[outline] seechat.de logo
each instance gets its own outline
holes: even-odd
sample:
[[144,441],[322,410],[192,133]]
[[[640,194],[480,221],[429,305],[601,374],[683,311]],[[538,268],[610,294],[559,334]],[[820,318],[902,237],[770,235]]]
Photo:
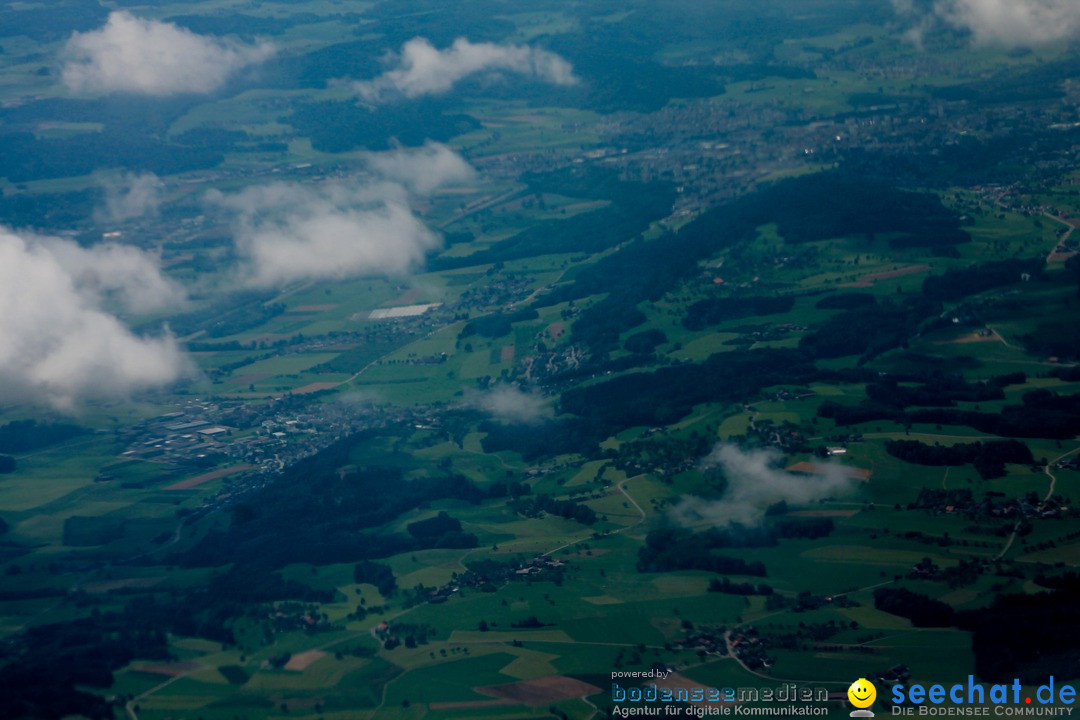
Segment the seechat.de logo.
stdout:
[[874,713],[868,709],[874,702],[876,698],[876,689],[874,685],[864,678],[859,678],[848,688],[848,698],[850,703],[857,709],[849,714],[852,717],[874,717]]

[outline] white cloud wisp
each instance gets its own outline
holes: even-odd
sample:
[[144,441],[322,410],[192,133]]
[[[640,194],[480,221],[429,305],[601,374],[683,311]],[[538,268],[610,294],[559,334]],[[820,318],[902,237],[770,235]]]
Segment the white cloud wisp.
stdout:
[[550,403],[540,395],[524,391],[513,385],[501,384],[486,392],[474,394],[469,400],[470,404],[488,413],[494,418],[506,424],[535,425],[552,418],[554,413]]
[[372,80],[354,82],[352,88],[367,101],[375,102],[402,96],[407,98],[446,93],[462,80],[475,74],[505,72],[523,76],[529,79],[559,85],[572,85],[578,83],[570,63],[555,53],[527,46],[486,43],[473,43],[464,37],[456,39],[449,48],[438,50],[425,38],[417,37],[405,43],[397,57],[397,67]]
[[421,148],[402,148],[390,151],[368,154],[366,163],[375,172],[389,180],[402,184],[415,194],[426,195],[442,187],[459,185],[476,180],[477,174],[474,168],[460,155],[444,144],[429,141]]
[[188,365],[171,334],[158,338],[138,337],[102,306],[111,300],[129,309],[145,310],[175,302],[183,293],[162,276],[155,259],[133,248],[110,244],[87,249],[56,238],[23,237],[8,229],[0,227],[0,338],[0,402],[31,402],[69,411],[85,399],[125,397],[132,392],[170,384],[188,372]]
[[782,500],[795,504],[801,504],[851,490],[855,482],[842,466],[824,464],[816,475],[795,475],[777,467],[782,455],[773,449],[744,451],[734,444],[721,443],[704,459],[703,464],[708,467],[720,467],[728,483],[723,495],[718,501],[689,496],[673,507],[671,513],[674,521],[687,526],[705,524],[724,526],[734,522],[751,525],[759,524],[768,506]]
[[1080,37],[1080,3],[1075,0],[934,0],[933,4],[911,0],[893,0],[894,8],[899,16],[912,23],[909,35],[918,42],[929,31],[942,24],[970,32],[975,43],[983,45],[1028,46]]
[[271,44],[263,43],[255,46],[203,36],[169,23],[139,18],[125,11],[113,11],[102,29],[72,34],[63,51],[66,61],[62,69],[63,83],[76,93],[100,93],[123,92],[162,96],[184,93],[208,93],[220,88],[235,71],[268,58],[276,52]]
[[422,263],[426,253],[440,246],[441,240],[409,208],[405,188],[392,183],[361,184],[338,181],[314,187],[282,182],[248,188],[238,193],[226,195],[218,191],[210,191],[207,200],[233,212],[236,250],[241,262],[241,282],[255,286],[271,286],[307,279],[339,279],[368,275],[403,276]]
[[98,222],[115,223],[143,217],[153,217],[157,215],[161,202],[165,184],[153,172],[139,173],[102,173],[98,175],[99,181],[105,191],[104,206],[95,210],[95,218]]
[[253,286],[274,286],[300,280],[325,279],[336,280],[370,275],[404,276],[422,264],[427,253],[440,247],[443,240],[412,211],[409,202],[414,195],[426,195],[442,187],[475,179],[475,170],[459,155],[442,144],[429,143],[423,147],[368,154],[366,161],[376,178],[353,177],[315,185],[281,182],[251,187],[230,195],[216,190],[208,192],[206,201],[231,213],[241,283]]

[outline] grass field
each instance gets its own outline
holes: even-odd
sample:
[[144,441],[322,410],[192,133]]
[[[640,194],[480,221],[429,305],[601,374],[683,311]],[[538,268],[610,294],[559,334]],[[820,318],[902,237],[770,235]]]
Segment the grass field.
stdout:
[[[594,354],[575,324],[609,289],[573,286],[625,247],[471,263],[469,255],[493,259],[536,223],[573,222],[612,205],[599,188],[573,186],[581,167],[677,187],[674,205],[634,234],[661,243],[713,203],[765,182],[829,170],[853,149],[889,143],[898,127],[960,108],[941,91],[1005,79],[1071,58],[1060,45],[1014,53],[934,35],[921,55],[897,31],[866,23],[757,42],[658,27],[654,38],[638,24],[647,9],[636,2],[601,16],[583,8],[508,8],[496,15],[463,5],[215,0],[137,6],[141,18],[263,22],[279,56],[209,96],[164,101],[146,117],[157,124],[148,139],[195,152],[201,133],[237,133],[212,167],[163,175],[166,191],[157,217],[116,222],[126,242],[153,249],[192,298],[176,315],[126,317],[140,333],[162,319],[182,324],[194,377],[137,402],[89,403],[74,420],[91,432],[15,456],[17,471],[0,476],[0,639],[80,618],[122,617],[183,595],[193,616],[234,566],[190,562],[191,549],[237,538],[262,520],[261,492],[281,467],[314,455],[320,446],[301,414],[315,406],[329,438],[367,429],[326,475],[347,483],[353,467],[400,469],[403,482],[460,478],[475,491],[398,508],[368,528],[339,496],[321,496],[297,479],[310,513],[273,529],[290,541],[326,513],[349,540],[349,551],[260,567],[289,599],[229,600],[226,633],[208,634],[213,617],[185,627],[216,640],[167,634],[168,658],[132,660],[99,693],[133,720],[358,719],[600,717],[608,706],[611,672],[671,665],[692,681],[715,687],[763,686],[789,680],[840,688],[852,679],[903,664],[920,683],[964,675],[975,665],[971,634],[954,628],[922,628],[875,607],[875,589],[903,586],[961,610],[982,609],[1004,592],[1040,592],[1035,576],[1080,564],[1073,517],[1032,516],[1031,527],[969,508],[915,508],[921,490],[970,491],[973,498],[1044,498],[1052,485],[1041,461],[1069,457],[1076,439],[1024,438],[1038,465],[1008,464],[1003,476],[985,480],[974,465],[915,465],[888,454],[888,441],[913,440],[944,447],[999,438],[967,426],[905,422],[902,415],[845,426],[819,412],[827,401],[857,407],[885,377],[912,387],[931,377],[980,382],[1008,373],[1025,373],[997,399],[953,402],[949,408],[999,414],[1035,390],[1075,395],[1080,382],[1051,374],[1072,364],[1047,350],[1079,324],[1073,270],[1053,258],[1039,278],[1013,281],[927,310],[904,338],[876,352],[813,359],[819,372],[810,383],[770,385],[730,403],[709,397],[664,427],[623,427],[584,456],[483,448],[498,429],[476,398],[493,384],[515,382],[540,394],[556,418],[525,428],[541,437],[555,426],[589,433],[599,426],[561,414],[564,389],[599,385],[624,373],[671,372],[725,352],[799,348],[844,311],[821,300],[862,293],[880,308],[920,297],[925,278],[987,262],[1050,255],[1070,224],[1031,207],[1077,216],[1077,174],[1019,160],[999,171],[1019,177],[1012,195],[946,177],[927,182],[972,239],[947,248],[895,247],[900,233],[861,233],[799,243],[768,222],[709,257],[697,257],[663,290],[633,296],[644,321],[612,333],[610,347]],[[208,191],[234,192],[271,180],[308,183],[368,177],[373,156],[361,143],[335,153],[299,130],[304,106],[327,102],[351,112],[358,99],[347,83],[322,78],[323,49],[349,56],[428,35],[441,47],[474,22],[473,40],[578,48],[581,83],[550,87],[509,71],[430,98],[431,128],[478,171],[463,183],[428,194],[400,189],[400,202],[447,243],[408,273],[298,282],[270,290],[237,287],[235,228],[206,201]],[[651,531],[686,525],[671,508],[687,495],[730,501],[731,478],[700,461],[718,440],[778,449],[763,478],[842,446],[841,463],[863,474],[825,497],[794,496],[765,523],[830,521],[824,535],[703,549],[764,565],[765,576],[723,575],[735,583],[768,584],[772,596],[709,591],[721,573],[688,569],[649,573],[640,552]],[[81,118],[91,100],[64,89],[55,69],[67,30],[2,38],[0,97],[8,133],[27,143],[97,142],[124,126]],[[560,97],[604,100],[588,35],[606,33],[642,63],[622,93],[660,93],[646,73],[715,73],[715,97],[664,98],[657,109],[559,106]],[[63,231],[89,245],[104,231],[91,216],[102,181],[86,172],[0,183],[5,211],[72,201]],[[184,403],[184,415],[228,407],[232,424],[189,464],[179,463],[149,427]],[[790,298],[790,309],[689,324],[688,307],[709,299]],[[399,539],[390,557],[370,556],[392,571],[398,590],[384,594],[353,576],[376,534]],[[409,527],[446,511],[471,538],[421,550]],[[570,499],[597,513],[590,525],[544,510],[523,516],[512,502],[524,482],[523,499]],[[482,561],[522,564],[557,560],[557,573],[512,572],[480,586],[461,579]],[[761,636],[770,661],[752,673],[727,653],[727,633]],[[1053,493],[1070,505],[1080,472],[1053,468]],[[0,408],[2,422],[64,414],[13,403]],[[555,675],[602,689],[590,696],[557,693]],[[372,320],[372,311],[431,304],[425,315]],[[653,354],[633,352],[631,338],[647,330],[663,333]],[[708,145],[717,164],[696,177],[689,156]],[[511,326],[467,334],[487,318],[521,311]],[[56,118],[36,118],[37,101],[53,98]],[[914,568],[929,561],[943,575],[923,578]],[[966,138],[992,135],[997,115]],[[958,146],[964,115],[946,133]],[[975,577],[949,576],[974,560]],[[261,456],[243,449],[271,437]],[[1058,106],[1075,95],[1064,80]],[[722,638],[698,646],[694,632]],[[799,26],[820,22],[808,9]]]

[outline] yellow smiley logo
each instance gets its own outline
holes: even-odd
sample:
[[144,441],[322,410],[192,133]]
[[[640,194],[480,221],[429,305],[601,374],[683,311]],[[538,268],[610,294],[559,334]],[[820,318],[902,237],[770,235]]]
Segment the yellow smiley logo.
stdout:
[[864,709],[872,705],[876,698],[876,689],[874,685],[864,678],[860,678],[851,685],[848,690],[848,698],[851,704],[857,708]]

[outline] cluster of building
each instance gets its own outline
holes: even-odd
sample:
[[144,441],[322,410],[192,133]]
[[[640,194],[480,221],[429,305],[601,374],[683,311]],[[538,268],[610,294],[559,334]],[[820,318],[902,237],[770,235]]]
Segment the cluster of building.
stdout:
[[327,631],[334,627],[326,614],[318,611],[316,607],[298,606],[294,603],[280,603],[270,611],[268,617],[274,632],[287,632],[295,630],[301,630],[311,633]]
[[495,274],[486,282],[470,288],[462,293],[457,301],[453,304],[452,309],[459,312],[466,312],[470,310],[494,307],[507,307],[521,301],[527,297],[531,291],[532,280],[526,276],[510,272]]
[[[719,627],[703,626],[697,626],[692,629],[686,630],[683,636],[671,643],[672,649],[695,651],[715,656],[725,656],[728,652],[724,629]],[[731,646],[736,647],[740,644],[750,642],[744,633],[739,633]],[[757,638],[753,637],[753,642],[757,643]]]
[[730,652],[743,666],[751,670],[767,669],[773,665],[775,660],[768,655],[766,646],[755,626],[748,626],[742,630],[730,632],[727,636],[727,645]]
[[951,491],[931,488],[923,488],[915,502],[908,505],[909,509],[927,509],[937,514],[959,514],[971,517],[988,517],[1006,519],[1058,518],[1068,514],[1070,510],[1069,506],[1062,505],[1060,497],[1040,498],[1036,493],[1029,493],[1025,496],[1010,498],[999,492],[987,492],[980,498],[975,496],[970,490],[960,489]]
[[118,431],[118,436],[126,447],[123,457],[191,467],[211,467],[230,460],[249,464],[264,472],[276,472],[289,464],[318,451],[370,421],[373,409],[346,403],[314,403],[287,396],[256,403],[239,400],[180,398],[171,403],[176,409],[168,413],[141,421]]
[[468,569],[462,573],[454,575],[450,583],[428,590],[426,595],[428,602],[435,604],[443,603],[463,587],[475,588],[483,592],[494,592],[500,584],[528,578],[542,580],[561,576],[565,569],[565,563],[546,555],[540,555],[522,562],[490,563]]

